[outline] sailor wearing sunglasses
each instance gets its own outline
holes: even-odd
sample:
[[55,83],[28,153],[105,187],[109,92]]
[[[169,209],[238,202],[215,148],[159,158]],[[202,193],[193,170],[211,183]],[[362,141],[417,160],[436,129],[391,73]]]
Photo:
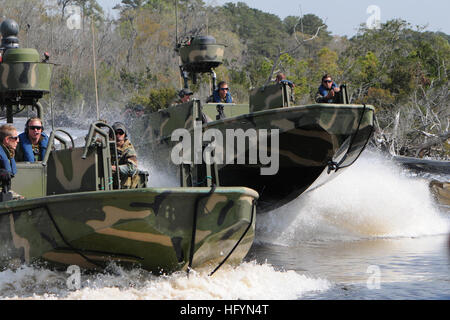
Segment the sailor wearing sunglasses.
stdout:
[[218,90],[213,91],[213,102],[216,103],[232,103],[232,97],[230,93],[228,85],[225,81],[221,81],[218,85]]
[[17,149],[15,158],[17,162],[24,161],[31,162],[42,161],[45,155],[47,149],[48,143],[48,136],[43,132],[44,128],[42,124],[42,120],[39,118],[30,118],[26,123],[24,132],[19,135],[20,142]]
[[0,127],[0,169],[5,169],[9,174],[12,177],[17,173],[16,164],[14,157],[15,155],[15,151],[17,147],[19,141],[19,137],[16,129],[13,125],[9,124],[5,124]]
[[327,74],[322,77],[322,82],[318,89],[318,91],[316,95],[315,100],[317,103],[333,103],[335,102],[337,97],[336,92],[337,94],[340,90],[339,86],[334,82],[332,80],[331,75]]

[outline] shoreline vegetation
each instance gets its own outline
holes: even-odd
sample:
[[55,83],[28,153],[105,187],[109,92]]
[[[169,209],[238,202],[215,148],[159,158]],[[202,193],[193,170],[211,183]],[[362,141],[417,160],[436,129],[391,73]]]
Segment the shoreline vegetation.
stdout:
[[[376,108],[376,130],[370,144],[395,156],[450,160],[450,104],[449,99],[450,35],[440,32],[430,32],[399,19],[385,22],[379,29],[369,29],[362,23],[356,35],[350,38],[333,35],[322,18],[312,14],[294,15],[281,19],[276,15],[251,8],[243,3],[227,3],[222,6],[209,7],[201,0],[178,0],[178,22],[175,13],[175,1],[143,0],[124,0],[114,8],[119,13],[116,18],[106,17],[97,0],[0,0],[1,16],[16,20],[20,27],[20,47],[35,47],[40,53],[49,52],[51,62],[56,64],[52,81],[52,93],[42,100],[48,122],[51,118],[51,108],[57,126],[77,124],[85,118],[86,123],[96,117],[96,104],[92,47],[94,38],[100,117],[110,122],[123,117],[137,106],[142,106],[147,113],[166,107],[175,97],[182,84],[179,68],[179,58],[175,50],[176,40],[185,41],[191,36],[208,34],[214,36],[218,42],[226,45],[224,64],[216,69],[217,79],[228,81],[235,102],[248,103],[248,90],[263,85],[281,71],[295,84],[295,104],[311,104],[323,74],[330,73],[336,82],[348,84],[350,103],[371,104]],[[191,87],[195,98],[205,101],[209,93],[209,77],[203,76]],[[75,16],[69,8],[79,7],[79,15]]]

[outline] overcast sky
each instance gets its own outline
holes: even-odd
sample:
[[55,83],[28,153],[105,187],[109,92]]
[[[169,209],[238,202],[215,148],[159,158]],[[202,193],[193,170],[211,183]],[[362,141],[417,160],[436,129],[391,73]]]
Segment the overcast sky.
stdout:
[[[360,24],[372,21],[377,14],[377,10],[367,11],[370,6],[376,6],[375,9],[379,7],[379,16],[382,23],[395,18],[400,18],[414,25],[427,26],[427,30],[444,32],[450,35],[450,0],[444,0],[357,0],[325,1],[309,0],[305,1],[297,0],[239,0],[245,3],[250,7],[258,9],[265,12],[276,14],[282,19],[290,15],[300,16],[310,13],[317,15],[325,21],[328,26],[329,31],[336,35],[346,35],[350,37],[355,34]],[[97,0],[103,7],[112,14],[116,11],[110,8],[121,2],[121,0]],[[205,3],[220,5],[229,2],[236,3],[240,1],[226,0],[204,0]]]

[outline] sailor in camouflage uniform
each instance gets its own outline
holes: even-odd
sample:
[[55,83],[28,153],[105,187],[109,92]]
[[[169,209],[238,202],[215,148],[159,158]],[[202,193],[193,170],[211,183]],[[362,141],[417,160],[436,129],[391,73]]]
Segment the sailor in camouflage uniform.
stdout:
[[115,134],[116,140],[118,159],[118,168],[114,165],[111,167],[114,174],[118,169],[119,171],[121,183],[121,188],[131,188],[133,184],[133,180],[139,176],[137,174],[138,170],[137,155],[134,147],[128,138],[127,130],[124,124],[120,122],[117,122],[112,125]]
[[192,97],[193,93],[190,89],[184,88],[185,89],[181,89],[178,93],[178,97],[177,98],[173,100],[172,105],[176,105],[188,102],[191,100],[191,95]]

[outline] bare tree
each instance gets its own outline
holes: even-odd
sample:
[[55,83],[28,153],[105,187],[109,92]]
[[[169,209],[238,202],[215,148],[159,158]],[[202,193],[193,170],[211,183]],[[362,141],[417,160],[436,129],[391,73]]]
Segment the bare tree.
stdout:
[[61,21],[64,21],[65,17],[65,12],[67,7],[71,4],[75,2],[75,0],[57,0],[57,5],[61,7]]
[[[266,85],[271,82],[272,78],[273,78],[273,74],[278,67],[280,60],[281,56],[285,54],[291,54],[295,52],[304,45],[304,44],[317,38],[321,29],[326,27],[326,23],[318,27],[317,28],[314,35],[309,36],[311,37],[306,37],[304,33],[303,22],[303,15],[302,12],[299,18],[297,24],[294,25],[293,30],[293,36],[295,40],[295,44],[293,48],[285,49],[284,50],[280,47],[278,47],[278,53],[275,58],[270,74],[265,84]],[[301,40],[299,38],[296,29],[300,25]]]

